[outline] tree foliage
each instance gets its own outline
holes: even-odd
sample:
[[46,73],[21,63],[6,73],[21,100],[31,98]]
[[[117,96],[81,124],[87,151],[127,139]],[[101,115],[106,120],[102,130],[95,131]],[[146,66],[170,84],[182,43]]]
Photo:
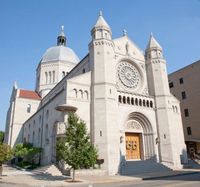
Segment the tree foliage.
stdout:
[[22,144],[17,144],[14,151],[14,155],[17,157],[19,157],[25,159],[25,160],[30,162],[32,163],[35,158],[42,150],[42,149],[38,147],[34,147],[32,144],[28,143],[24,143]]
[[0,143],[3,143],[4,139],[4,132],[2,131],[0,131]]
[[1,165],[5,162],[11,159],[13,155],[13,152],[10,146],[6,144],[1,143],[0,146],[0,165]]
[[[66,127],[66,131],[65,135],[66,135],[63,139],[59,140],[57,144],[57,159],[60,160],[62,159],[69,165],[73,168],[73,170],[85,168],[89,168],[95,165],[97,157],[97,150],[90,141],[90,138],[87,132],[86,124],[75,114],[74,113],[70,113],[68,119],[68,124]],[[74,176],[73,179],[74,181]]]

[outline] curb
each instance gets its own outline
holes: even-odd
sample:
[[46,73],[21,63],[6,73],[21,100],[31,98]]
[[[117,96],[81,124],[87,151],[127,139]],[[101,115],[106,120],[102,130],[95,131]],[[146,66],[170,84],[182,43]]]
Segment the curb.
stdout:
[[181,173],[168,175],[164,176],[149,177],[143,178],[141,179],[144,180],[151,180],[164,178],[168,178],[172,177],[181,176],[195,174],[200,173],[200,172],[196,171],[193,172]]

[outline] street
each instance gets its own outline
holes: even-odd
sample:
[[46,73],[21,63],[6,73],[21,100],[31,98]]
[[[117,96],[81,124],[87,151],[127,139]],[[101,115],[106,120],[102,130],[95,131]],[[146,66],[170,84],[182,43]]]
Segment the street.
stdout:
[[[177,187],[199,187],[200,185],[200,173],[195,173],[197,174],[190,174],[179,176],[170,177],[157,179],[152,180],[148,180],[140,181],[139,180],[128,182],[111,183],[99,184],[86,184],[70,183],[66,183],[66,186],[86,187],[134,187]],[[22,186],[24,185],[6,184],[0,183],[0,187],[27,187],[27,185]],[[47,186],[34,186],[37,187],[49,187]],[[30,186],[33,186],[33,184],[30,184]]]

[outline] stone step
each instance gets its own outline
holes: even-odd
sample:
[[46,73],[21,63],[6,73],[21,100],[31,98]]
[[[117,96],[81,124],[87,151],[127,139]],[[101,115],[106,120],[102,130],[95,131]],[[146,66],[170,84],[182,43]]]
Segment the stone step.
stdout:
[[38,174],[44,174],[54,176],[62,176],[62,174],[58,168],[53,164],[51,165],[44,166],[33,170],[32,169],[32,173],[37,175]]
[[146,173],[155,172],[162,172],[171,171],[173,170],[169,168],[162,164],[155,162],[157,161],[149,160],[140,160],[138,161],[123,161],[125,162],[121,164],[120,173],[122,175],[133,175]]

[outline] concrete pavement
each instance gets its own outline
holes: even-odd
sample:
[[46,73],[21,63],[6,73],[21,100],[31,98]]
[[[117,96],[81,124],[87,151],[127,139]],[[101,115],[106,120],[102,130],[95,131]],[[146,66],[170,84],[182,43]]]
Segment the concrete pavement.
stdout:
[[63,176],[54,176],[46,174],[35,174],[31,172],[18,170],[18,169],[7,166],[4,166],[4,175],[5,176],[1,177],[0,183],[0,187],[3,184],[15,184],[19,185],[39,187],[44,186],[72,186],[76,186],[82,184],[89,184],[87,185],[94,184],[112,183],[129,182],[139,180],[145,180],[156,179],[166,177],[174,176],[187,175],[193,173],[200,173],[200,170],[196,169],[197,170],[191,169],[187,169],[176,171],[149,173],[131,176],[119,176],[121,175],[113,176],[87,176],[79,177],[75,178],[80,182],[72,183],[71,184],[71,180],[69,177]]

